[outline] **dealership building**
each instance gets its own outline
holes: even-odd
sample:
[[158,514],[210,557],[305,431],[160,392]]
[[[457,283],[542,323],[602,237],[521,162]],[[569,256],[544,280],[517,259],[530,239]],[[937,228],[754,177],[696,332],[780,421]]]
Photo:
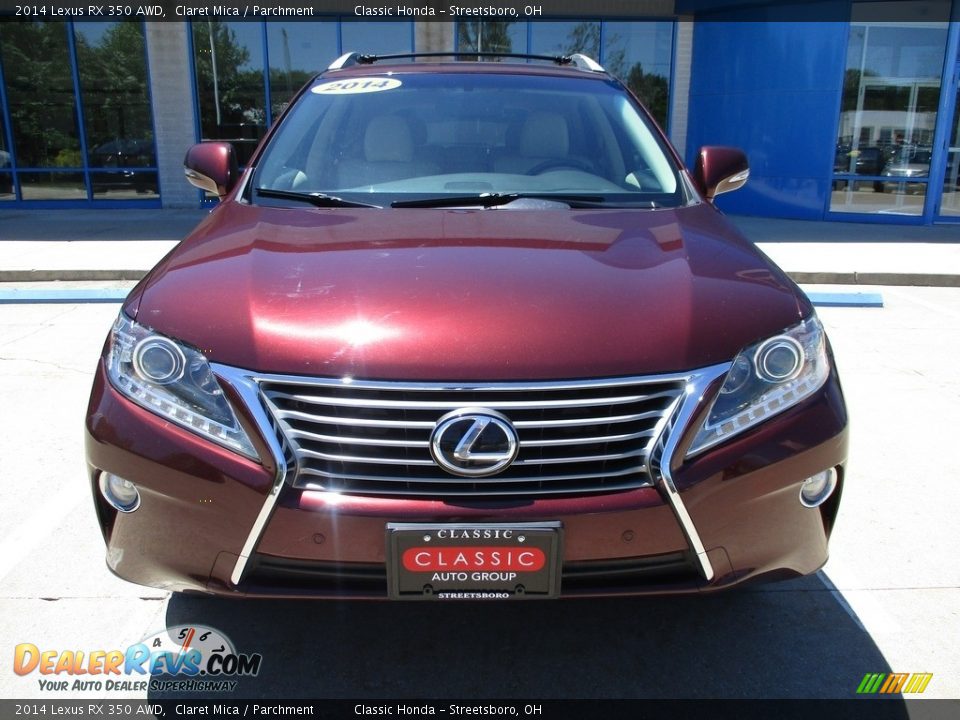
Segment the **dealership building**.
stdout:
[[182,163],[186,147],[200,140],[233,141],[242,163],[305,80],[343,53],[490,52],[556,55],[582,51],[599,61],[640,95],[689,164],[702,144],[743,147],[752,167],[746,188],[717,200],[722,209],[740,214],[800,219],[908,224],[960,223],[960,0],[779,2],[771,0],[609,0],[600,6],[559,0],[517,7],[516,16],[436,20],[418,15],[366,16],[347,4],[306,3],[313,15],[237,21],[221,15],[178,17],[170,4],[165,21],[68,20],[0,14],[0,215],[15,208],[196,208],[209,201],[184,181]]

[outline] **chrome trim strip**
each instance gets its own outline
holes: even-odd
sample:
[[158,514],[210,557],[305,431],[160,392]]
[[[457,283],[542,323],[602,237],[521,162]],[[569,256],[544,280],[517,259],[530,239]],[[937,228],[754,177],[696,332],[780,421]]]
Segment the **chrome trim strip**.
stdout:
[[272,514],[286,479],[288,468],[284,453],[271,422],[260,401],[259,387],[251,374],[229,366],[211,363],[211,367],[215,375],[225,380],[238,392],[248,411],[253,417],[263,439],[267,444],[276,466],[275,476],[272,485],[243,545],[230,579],[234,585],[239,585],[242,580],[249,562]]
[[275,383],[321,386],[333,386],[351,389],[402,391],[432,391],[445,393],[469,390],[484,391],[507,391],[517,393],[541,390],[568,390],[593,389],[599,387],[619,387],[640,384],[688,382],[693,374],[687,373],[619,377],[606,379],[532,382],[528,383],[522,382],[461,383],[445,382],[397,382],[356,380],[350,377],[338,378],[329,378],[295,375],[251,373],[251,377],[259,383]]
[[[353,425],[368,427],[394,427],[431,430],[435,427],[436,423],[432,421],[380,420],[364,418],[324,416],[283,409],[278,409],[275,416],[279,419],[295,419],[318,424],[342,425],[346,422]],[[516,429],[532,428],[579,427],[632,422],[661,416],[661,410],[642,413],[613,416],[600,416],[576,419],[521,421],[512,422]]]
[[673,480],[671,466],[677,447],[689,424],[692,417],[700,405],[707,388],[715,381],[726,374],[732,363],[724,363],[699,370],[690,376],[685,392],[677,399],[675,408],[665,416],[671,419],[664,425],[660,436],[654,446],[656,450],[651,465],[654,470],[654,482],[669,502],[691,549],[695,555],[702,575],[707,582],[713,580],[715,574],[700,536],[692,519]]
[[[519,499],[530,498],[540,498],[551,495],[566,495],[570,493],[570,489],[560,488],[545,488],[540,490],[536,494],[530,493],[509,493],[510,497]],[[409,491],[397,490],[376,491],[378,495],[387,496],[418,497],[433,498],[435,494],[426,489]],[[466,490],[450,496],[460,499],[465,498],[485,498],[490,496],[489,490]],[[603,490],[611,492],[633,490],[637,490],[638,486],[630,481],[625,483],[613,483],[604,485]],[[300,489],[313,492],[319,492],[329,496],[331,490],[306,483]],[[650,488],[648,484],[642,488]]]
[[[540,482],[558,482],[602,478],[622,477],[645,471],[647,466],[641,465],[620,470],[603,473],[596,473],[510,478],[477,478],[481,480],[491,481],[500,484],[510,484]],[[395,482],[399,485],[410,482],[411,478],[370,475],[346,475],[328,472],[311,468],[301,468],[301,474],[317,477],[374,482]],[[433,484],[448,484],[457,482],[458,478],[438,478],[415,478],[416,482],[426,485]],[[415,491],[399,488],[394,492],[386,489],[381,492],[385,494],[411,493]],[[651,487],[649,482],[642,485],[632,484],[631,487]],[[315,486],[309,489],[317,490],[322,488]],[[568,488],[562,492],[571,492]],[[303,484],[304,489],[309,486]]]
[[[385,409],[395,408],[419,410],[454,410],[462,408],[469,400],[455,401],[424,401],[388,400],[304,395],[267,389],[264,394],[271,399],[278,398],[300,402],[312,405]],[[505,401],[493,398],[484,398],[482,403],[504,409],[519,410],[528,409],[537,410],[545,408],[565,409],[629,404],[672,396],[673,392],[666,391],[652,394],[621,396],[605,398],[592,398],[577,400]]]

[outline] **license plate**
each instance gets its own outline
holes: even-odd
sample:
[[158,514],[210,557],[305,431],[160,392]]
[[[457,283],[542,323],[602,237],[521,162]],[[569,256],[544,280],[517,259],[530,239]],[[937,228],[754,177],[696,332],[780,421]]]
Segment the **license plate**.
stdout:
[[559,596],[562,528],[558,523],[507,524],[421,524],[391,523],[387,525],[387,568],[390,599],[495,600],[546,598]]

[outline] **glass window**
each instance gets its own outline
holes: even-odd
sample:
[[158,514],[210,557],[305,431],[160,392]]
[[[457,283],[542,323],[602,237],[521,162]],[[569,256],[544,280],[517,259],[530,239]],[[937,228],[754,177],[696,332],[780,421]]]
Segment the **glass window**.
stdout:
[[156,173],[144,169],[156,166],[156,159],[150,102],[147,91],[147,76],[143,27],[141,23],[117,22],[113,23],[79,23],[75,26],[77,58],[83,105],[89,167],[108,170],[91,174],[94,196],[116,199],[120,196],[157,195]]
[[329,65],[338,56],[337,25],[336,21],[287,23],[271,22],[266,24],[268,37],[268,55],[270,74],[271,115],[273,119],[282,112],[296,92],[315,74]]
[[948,27],[943,23],[912,24],[854,23],[851,27],[835,157],[830,210],[836,212],[877,213],[922,215],[927,189]]
[[0,201],[15,199],[13,184],[13,176],[11,171],[12,165],[12,157],[7,144],[3,113],[0,111]]
[[466,51],[501,53],[526,53],[526,41],[527,23],[523,21],[467,21],[458,23],[457,29],[458,49]]
[[52,22],[0,22],[0,53],[4,68],[8,103],[18,167],[53,168],[79,168],[83,166],[80,144],[66,23]]
[[602,62],[605,68],[628,86],[641,100],[662,126],[666,127],[669,108],[669,89],[673,51],[673,22],[606,22],[604,28]]
[[300,98],[266,150],[253,180],[254,202],[282,203],[311,201],[310,193],[322,193],[353,202],[384,206],[396,201],[407,202],[483,204],[491,194],[520,194],[588,207],[675,207],[687,201],[678,173],[660,137],[617,82],[521,74],[396,73],[392,75],[320,83]]
[[408,53],[413,51],[413,24],[408,22],[358,22],[346,21],[341,24],[341,47],[344,52],[357,52],[375,54]]
[[956,218],[960,217],[960,95],[958,95],[954,112],[953,126],[947,158],[946,169],[941,199],[940,214],[944,216]]
[[86,183],[82,172],[22,172],[18,174],[22,196],[24,200],[87,200]]
[[195,65],[202,140],[225,140],[234,143],[241,166],[248,162],[259,140],[265,132],[267,122],[263,70],[262,23],[207,21],[192,23]]

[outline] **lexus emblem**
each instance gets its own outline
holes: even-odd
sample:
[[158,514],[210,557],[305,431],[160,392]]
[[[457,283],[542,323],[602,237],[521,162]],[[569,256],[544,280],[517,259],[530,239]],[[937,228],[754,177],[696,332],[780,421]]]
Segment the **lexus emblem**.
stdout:
[[435,462],[449,473],[469,477],[489,476],[504,471],[515,459],[519,449],[519,440],[515,429],[506,417],[492,410],[481,408],[464,408],[446,414],[437,421],[430,440],[430,451]]

